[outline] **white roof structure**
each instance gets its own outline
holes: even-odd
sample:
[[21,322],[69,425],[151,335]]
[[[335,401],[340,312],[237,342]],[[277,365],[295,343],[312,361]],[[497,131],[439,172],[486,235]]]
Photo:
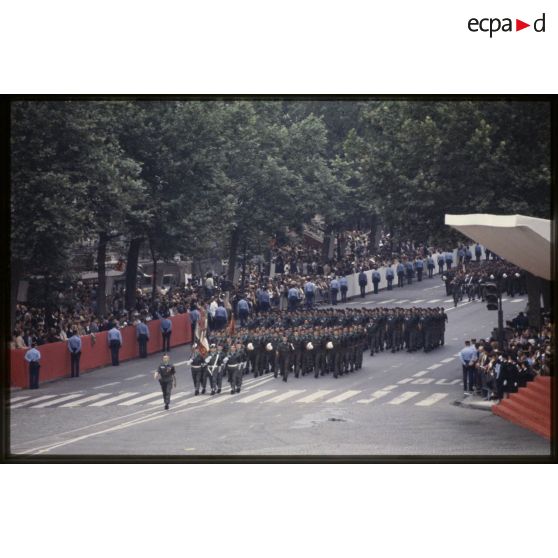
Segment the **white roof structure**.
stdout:
[[481,244],[501,257],[511,262],[534,275],[551,281],[551,221],[549,220],[519,215],[507,215],[477,214],[457,215],[445,214],[445,224],[451,226],[473,240]]

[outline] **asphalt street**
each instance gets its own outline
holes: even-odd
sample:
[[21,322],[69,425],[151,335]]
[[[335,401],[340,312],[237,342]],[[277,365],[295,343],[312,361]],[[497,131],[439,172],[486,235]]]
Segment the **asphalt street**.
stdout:
[[[465,339],[488,337],[497,322],[497,313],[487,311],[484,302],[463,300],[455,309],[439,276],[418,283],[349,302],[348,306],[444,306],[449,314],[445,345],[429,353],[383,352],[372,357],[366,355],[362,370],[335,379],[331,376],[294,378],[291,374],[287,383],[268,374],[256,379],[245,375],[241,394],[231,395],[225,381],[221,395],[194,397],[190,369],[185,363],[190,354],[189,345],[172,349],[171,357],[177,368],[177,386],[173,391],[170,410],[164,411],[160,387],[151,374],[160,361],[160,354],[85,373],[78,378],[68,378],[44,384],[37,390],[14,390],[11,394],[10,422],[11,450],[14,455],[396,455],[550,455],[549,441],[486,411],[460,407],[454,403],[464,398],[458,354]],[[504,299],[505,320],[511,318],[526,306],[526,296]]]

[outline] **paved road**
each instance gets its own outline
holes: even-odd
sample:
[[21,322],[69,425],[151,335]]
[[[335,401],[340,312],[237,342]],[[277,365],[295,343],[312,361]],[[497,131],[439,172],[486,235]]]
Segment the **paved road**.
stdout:
[[[455,401],[464,398],[461,382],[461,369],[456,355],[466,338],[488,336],[495,324],[497,313],[486,311],[484,303],[463,301],[455,309],[438,278],[352,302],[348,305],[445,306],[449,317],[445,346],[427,354],[385,353],[366,358],[360,371],[335,379],[329,375],[316,379],[312,376],[296,379],[291,375],[286,383],[269,375],[256,379],[246,375],[241,394],[231,395],[227,388],[218,396],[193,396],[190,371],[184,362],[190,354],[190,347],[175,348],[171,355],[177,366],[178,386],[174,391],[169,412],[164,410],[159,386],[150,373],[158,364],[160,355],[94,371],[73,379],[65,379],[47,384],[32,392],[27,390],[13,391],[11,399],[11,447],[14,454],[41,455],[302,455],[550,455],[550,446],[547,441],[488,412],[455,406]],[[506,319],[524,308],[526,298],[504,300]]]

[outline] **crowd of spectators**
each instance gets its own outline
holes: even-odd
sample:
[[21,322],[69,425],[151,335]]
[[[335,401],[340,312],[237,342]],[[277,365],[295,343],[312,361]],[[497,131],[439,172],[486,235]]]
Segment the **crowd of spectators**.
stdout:
[[526,316],[521,311],[514,319],[508,322],[513,332],[504,349],[500,349],[496,340],[492,338],[484,340],[471,340],[477,353],[470,364],[474,373],[473,387],[472,392],[482,396],[487,400],[500,400],[517,391],[538,375],[548,376],[552,374],[553,362],[552,343],[554,332],[554,325],[547,314],[543,315],[543,323],[539,329],[530,327]]

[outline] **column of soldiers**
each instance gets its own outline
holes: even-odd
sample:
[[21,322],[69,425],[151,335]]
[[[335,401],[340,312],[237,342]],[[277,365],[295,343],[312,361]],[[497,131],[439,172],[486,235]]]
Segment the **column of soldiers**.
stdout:
[[444,343],[444,335],[447,318],[443,308],[375,308],[371,309],[327,309],[301,310],[293,312],[274,312],[268,315],[255,317],[232,335],[225,331],[214,332],[209,338],[210,348],[209,354],[203,357],[196,348],[191,363],[195,394],[205,393],[209,380],[212,395],[221,392],[223,376],[231,386],[231,394],[240,393],[243,375],[250,374],[257,377],[270,373],[286,382],[291,372],[296,378],[312,374],[316,379],[330,373],[335,378],[361,370],[364,351],[369,350],[371,356],[384,350],[413,352],[419,350],[430,351]]

